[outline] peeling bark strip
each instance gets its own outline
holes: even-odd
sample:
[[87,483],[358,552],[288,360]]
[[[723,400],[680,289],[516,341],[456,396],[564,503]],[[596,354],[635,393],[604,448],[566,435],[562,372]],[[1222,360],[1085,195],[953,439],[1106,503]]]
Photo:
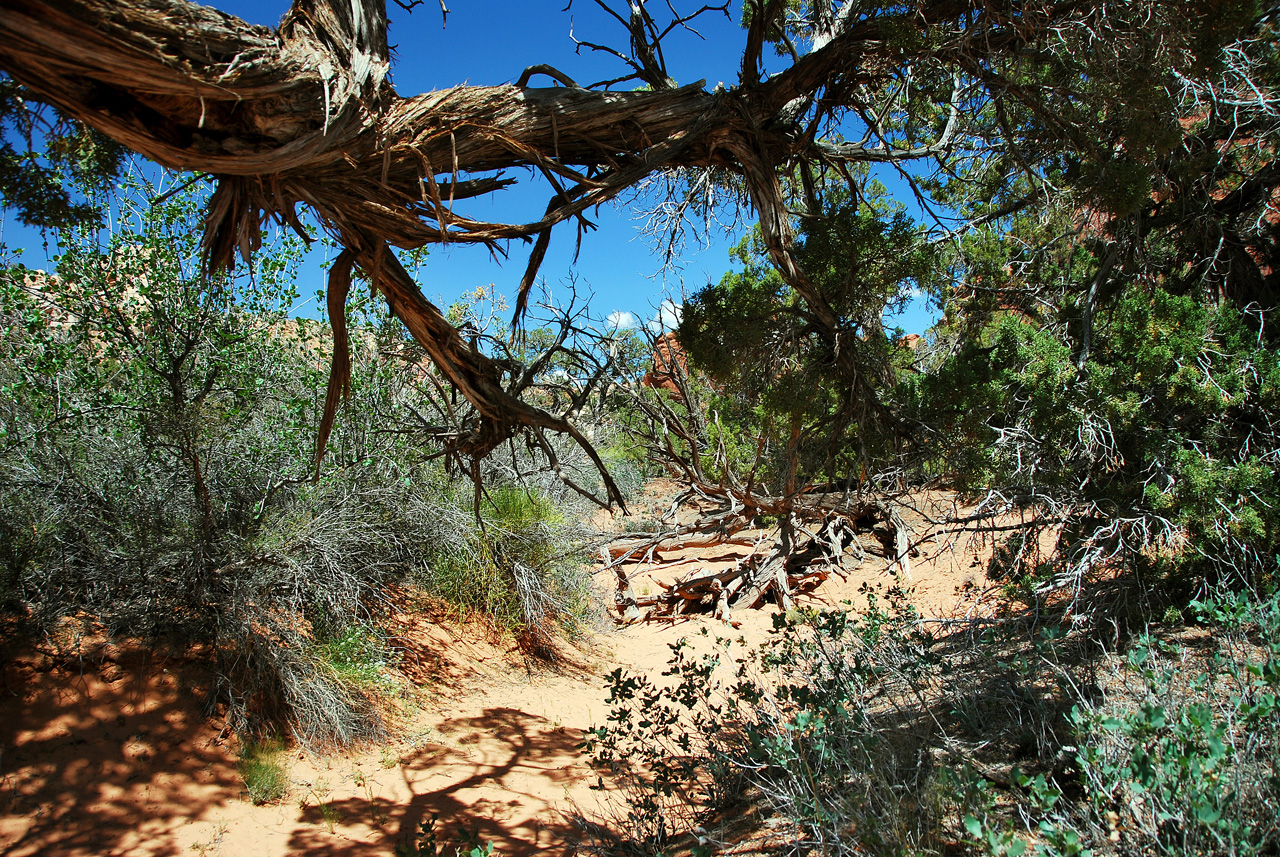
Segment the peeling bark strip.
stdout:
[[327,308],[334,337],[333,352],[323,413],[316,443],[316,458],[315,481],[319,481],[322,461],[339,403],[350,397],[351,366],[349,340],[346,323],[345,310],[354,264],[354,256],[350,250],[343,250],[332,264],[328,280],[327,297]]

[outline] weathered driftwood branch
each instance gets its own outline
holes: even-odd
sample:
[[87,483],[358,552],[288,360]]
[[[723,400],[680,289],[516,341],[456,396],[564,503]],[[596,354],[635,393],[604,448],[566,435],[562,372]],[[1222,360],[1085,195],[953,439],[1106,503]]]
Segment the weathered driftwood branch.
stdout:
[[[211,8],[177,0],[6,0],[0,4],[0,67],[42,99],[167,167],[212,173],[219,181],[207,214],[206,253],[212,266],[229,266],[235,253],[248,257],[259,248],[263,221],[272,217],[301,231],[299,208],[307,206],[358,260],[439,367],[481,414],[466,450],[480,455],[519,427],[566,432],[567,426],[503,394],[499,371],[465,344],[383,249],[454,241],[488,244],[516,237],[539,236],[524,286],[531,283],[551,227],[611,198],[657,170],[688,165],[726,165],[752,173],[753,183],[777,182],[766,172],[812,144],[797,125],[770,121],[775,113],[828,67],[863,83],[886,72],[841,59],[853,44],[883,44],[882,24],[868,21],[849,30],[776,83],[753,80],[743,92],[706,92],[700,84],[672,87],[662,65],[659,31],[635,44],[635,62],[655,86],[648,93],[583,90],[555,69],[533,68],[570,86],[531,89],[527,73],[516,86],[465,86],[403,99],[390,87],[384,0],[296,0],[278,30],[249,24]],[[473,174],[534,165],[557,184],[557,195],[541,218],[527,223],[490,223],[470,218],[455,208],[460,200],[501,189],[510,181]],[[756,153],[748,164],[738,163],[745,151]]]

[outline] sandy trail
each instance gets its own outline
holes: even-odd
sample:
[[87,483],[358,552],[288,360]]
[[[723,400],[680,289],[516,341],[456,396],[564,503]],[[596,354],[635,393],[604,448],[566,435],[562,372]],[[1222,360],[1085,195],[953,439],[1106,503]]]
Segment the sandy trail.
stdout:
[[[604,676],[617,665],[657,678],[670,656],[670,645],[683,637],[701,640],[700,629],[758,644],[770,633],[773,607],[734,614],[735,629],[706,616],[634,625],[596,635],[570,651],[558,670],[526,664],[508,643],[494,642],[478,627],[461,627],[406,611],[392,629],[405,653],[403,669],[413,683],[430,688],[403,717],[401,737],[390,745],[325,756],[292,750],[286,761],[292,783],[289,796],[277,805],[252,806],[237,772],[235,742],[199,713],[198,685],[184,665],[157,663],[148,652],[97,645],[68,667],[43,654],[21,653],[4,660],[0,725],[0,852],[13,855],[253,855],[389,855],[400,840],[434,812],[444,835],[466,827],[505,856],[556,853],[573,830],[566,814],[601,812],[595,776],[578,749],[586,730],[606,719]],[[912,562],[913,602],[927,615],[955,615],[984,583],[981,555],[962,548]],[[898,583],[893,564],[871,557],[843,580],[835,576],[799,600],[816,607],[832,607],[847,599],[864,605],[867,594]],[[667,554],[664,561],[689,560],[665,569],[636,568],[633,584],[640,590],[694,567],[709,569],[741,554],[722,546],[710,551]]]

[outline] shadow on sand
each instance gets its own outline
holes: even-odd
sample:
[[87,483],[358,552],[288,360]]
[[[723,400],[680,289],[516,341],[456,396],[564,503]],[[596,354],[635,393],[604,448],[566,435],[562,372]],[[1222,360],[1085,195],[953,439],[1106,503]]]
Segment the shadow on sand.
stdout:
[[237,797],[242,789],[231,753],[217,741],[216,729],[199,712],[200,698],[149,651],[98,644],[72,657],[5,653],[0,691],[0,850],[7,854],[95,855],[124,853],[164,857],[181,853],[167,832]]

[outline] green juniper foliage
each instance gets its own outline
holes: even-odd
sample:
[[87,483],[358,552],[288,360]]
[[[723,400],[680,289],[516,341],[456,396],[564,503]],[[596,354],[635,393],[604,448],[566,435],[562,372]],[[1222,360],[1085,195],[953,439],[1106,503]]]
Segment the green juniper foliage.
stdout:
[[[787,477],[800,486],[809,480],[838,480],[876,462],[893,449],[898,432],[883,398],[908,355],[895,341],[902,332],[884,329],[883,315],[899,310],[915,294],[930,288],[939,273],[938,258],[900,210],[886,216],[872,204],[853,202],[833,189],[827,209],[802,221],[797,253],[824,306],[839,319],[833,332],[814,322],[816,309],[787,286],[768,262],[758,233],[742,240],[732,254],[743,267],[693,295],[685,304],[678,334],[694,365],[716,386],[707,403],[718,417],[709,448],[728,443],[732,465],[744,474],[754,466],[758,481],[782,494]],[[755,460],[761,437],[768,454]],[[836,359],[841,351],[850,362]]]
[[1069,301],[1050,319],[1015,311],[999,311],[932,372],[902,385],[901,399],[915,402],[919,420],[932,428],[937,456],[927,467],[970,493],[994,489],[1023,503],[1056,505],[1077,527],[1061,545],[1069,551],[1110,538],[1105,554],[1126,563],[1145,563],[1153,557],[1186,572],[1264,574],[1280,546],[1280,521],[1275,467],[1280,441],[1275,416],[1280,405],[1280,362],[1276,349],[1248,313],[1229,303],[1210,303],[1156,286],[1134,286],[1117,293],[1093,316],[1087,359],[1080,360],[1081,340],[1072,330],[1076,309]]
[[13,209],[24,224],[64,230],[79,225],[102,225],[104,216],[102,198],[120,173],[125,159],[125,148],[104,135],[40,103],[37,96],[0,74],[0,194],[6,206]]

